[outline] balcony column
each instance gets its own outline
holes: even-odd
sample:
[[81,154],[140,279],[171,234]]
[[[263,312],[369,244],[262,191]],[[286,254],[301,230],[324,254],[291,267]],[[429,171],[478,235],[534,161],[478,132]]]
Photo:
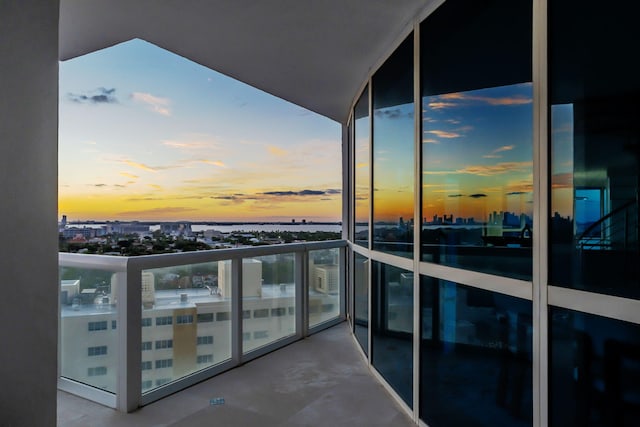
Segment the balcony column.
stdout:
[[0,306],[0,341],[4,347],[0,354],[0,412],[3,425],[55,425],[57,398],[58,277],[57,264],[57,151],[58,87],[58,30],[59,0],[5,0],[0,3],[0,201],[3,243],[0,250],[0,270],[2,274],[2,292]]

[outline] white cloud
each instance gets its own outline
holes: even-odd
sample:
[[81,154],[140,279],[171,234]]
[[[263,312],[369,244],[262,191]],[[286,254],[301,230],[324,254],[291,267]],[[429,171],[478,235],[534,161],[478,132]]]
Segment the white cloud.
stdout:
[[147,105],[154,112],[164,116],[171,116],[171,111],[169,107],[170,103],[170,99],[166,98],[157,97],[148,93],[136,92],[131,94],[131,97],[134,101],[143,103]]

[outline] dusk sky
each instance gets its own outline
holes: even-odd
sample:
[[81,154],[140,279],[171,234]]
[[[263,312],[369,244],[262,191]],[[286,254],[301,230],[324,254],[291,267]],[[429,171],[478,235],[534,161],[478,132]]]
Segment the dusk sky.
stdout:
[[59,174],[59,213],[68,215],[69,220],[253,220],[260,221],[297,219],[339,221],[341,214],[341,131],[338,123],[264,93],[141,40],[133,40],[108,49],[60,63]]

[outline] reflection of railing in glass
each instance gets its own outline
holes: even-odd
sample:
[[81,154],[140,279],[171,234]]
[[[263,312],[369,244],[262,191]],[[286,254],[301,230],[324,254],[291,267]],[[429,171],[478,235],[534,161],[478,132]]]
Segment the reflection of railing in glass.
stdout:
[[638,248],[638,200],[632,199],[616,209],[612,211],[587,227],[580,235],[576,237],[576,245],[579,250],[633,250]]

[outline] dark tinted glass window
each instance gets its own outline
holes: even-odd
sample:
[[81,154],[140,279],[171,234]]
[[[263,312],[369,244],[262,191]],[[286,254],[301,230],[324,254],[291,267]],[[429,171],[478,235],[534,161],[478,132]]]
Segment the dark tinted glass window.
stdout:
[[550,311],[549,410],[550,425],[559,427],[596,426],[600,427],[615,426],[636,427],[640,418],[640,326],[629,323],[561,308],[552,307]]
[[354,333],[364,352],[368,354],[368,340],[369,292],[368,288],[369,284],[369,261],[366,257],[354,252]]
[[531,426],[533,413],[532,394],[532,309],[530,301],[423,276],[421,280],[421,329],[420,418],[429,425],[454,427],[481,426]]
[[355,123],[354,146],[354,179],[355,183],[354,196],[355,200],[354,209],[355,224],[354,231],[354,242],[362,246],[368,247],[368,240],[370,213],[369,209],[370,197],[370,132],[369,101],[369,91],[366,87],[354,108]]
[[637,3],[617,0],[603,4],[594,0],[554,0],[549,2],[549,30],[551,178],[551,245],[550,268],[551,284],[640,299],[640,269],[638,245],[638,207],[640,143],[640,78],[640,63],[633,47],[640,38],[640,26],[637,21],[640,7]]
[[414,83],[413,68],[413,38],[411,34],[389,58],[375,74],[372,81],[373,101],[373,195],[374,249],[404,256],[411,257],[413,252],[414,176],[414,116],[413,87]]
[[421,49],[423,186],[421,247],[423,260],[473,270],[525,279],[531,279],[532,262],[533,156],[532,152],[533,104],[531,54],[532,0],[448,0],[421,24]]
[[373,307],[372,328],[372,362],[374,366],[405,402],[408,406],[413,407],[413,273],[399,268],[374,261],[372,279]]

